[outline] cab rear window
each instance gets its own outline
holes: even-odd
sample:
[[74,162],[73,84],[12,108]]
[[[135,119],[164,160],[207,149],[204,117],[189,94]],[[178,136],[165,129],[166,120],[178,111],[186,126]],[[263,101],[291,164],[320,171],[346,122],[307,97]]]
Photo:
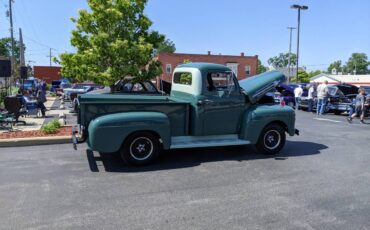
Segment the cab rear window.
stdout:
[[188,85],[192,85],[192,74],[187,72],[178,72],[174,74],[174,83],[179,84]]

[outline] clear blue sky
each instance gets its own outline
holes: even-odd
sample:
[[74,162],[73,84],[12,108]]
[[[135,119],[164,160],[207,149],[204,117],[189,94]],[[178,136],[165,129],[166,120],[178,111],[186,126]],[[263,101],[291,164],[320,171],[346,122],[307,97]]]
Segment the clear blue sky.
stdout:
[[[290,26],[297,27],[297,11],[288,7],[293,4],[309,5],[309,10],[301,12],[300,60],[300,64],[307,66],[309,70],[322,69],[327,68],[328,64],[336,60],[347,61],[352,52],[363,52],[370,56],[370,1],[366,0],[309,0],[303,1],[281,0],[165,0],[150,0],[145,12],[153,22],[152,28],[164,34],[176,44],[177,52],[186,53],[205,53],[209,50],[215,54],[239,55],[241,51],[248,55],[258,55],[264,64],[267,64],[267,59],[281,52],[287,52],[289,47],[289,32],[286,27]],[[86,0],[15,0],[13,5],[14,29],[17,39],[20,26],[23,31],[24,41],[27,48],[26,53],[26,59],[32,65],[49,65],[49,48],[53,48],[52,53],[56,55],[64,51],[74,51],[70,44],[70,31],[74,28],[74,24],[70,21],[70,17],[76,17],[78,9],[87,8]],[[0,37],[9,36],[9,19],[4,16],[9,0],[0,0]],[[296,30],[293,35],[293,51],[296,52]]]

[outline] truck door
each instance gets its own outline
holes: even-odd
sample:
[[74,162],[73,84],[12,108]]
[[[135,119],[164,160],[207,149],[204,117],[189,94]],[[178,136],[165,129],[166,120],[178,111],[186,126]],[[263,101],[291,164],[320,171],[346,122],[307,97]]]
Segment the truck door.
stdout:
[[217,71],[213,72],[208,72],[203,91],[204,99],[199,101],[203,109],[203,135],[212,135],[235,134],[239,133],[241,118],[244,108],[244,97],[241,93],[235,78],[232,72],[224,72]]

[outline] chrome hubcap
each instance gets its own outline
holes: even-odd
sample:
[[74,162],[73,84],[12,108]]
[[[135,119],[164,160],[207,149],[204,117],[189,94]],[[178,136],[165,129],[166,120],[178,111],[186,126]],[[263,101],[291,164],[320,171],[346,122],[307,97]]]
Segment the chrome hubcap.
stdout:
[[276,130],[269,130],[269,131],[265,133],[264,138],[264,144],[266,148],[272,150],[276,148],[280,145],[281,140],[281,136],[279,132]]
[[145,160],[149,158],[153,152],[154,148],[153,143],[149,138],[145,137],[138,137],[131,142],[130,149],[130,155],[136,160]]

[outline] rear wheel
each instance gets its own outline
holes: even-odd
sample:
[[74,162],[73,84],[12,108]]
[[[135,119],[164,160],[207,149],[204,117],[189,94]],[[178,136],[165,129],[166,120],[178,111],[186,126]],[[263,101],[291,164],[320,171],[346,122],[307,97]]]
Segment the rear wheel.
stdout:
[[257,150],[262,153],[270,155],[276,154],[284,147],[286,139],[285,131],[281,125],[277,124],[269,124],[271,125],[266,126],[263,130],[256,145]]
[[159,143],[158,138],[149,132],[137,132],[127,138],[121,148],[120,152],[121,156],[125,163],[129,165],[133,165],[138,166],[146,165],[150,163],[159,156]]

